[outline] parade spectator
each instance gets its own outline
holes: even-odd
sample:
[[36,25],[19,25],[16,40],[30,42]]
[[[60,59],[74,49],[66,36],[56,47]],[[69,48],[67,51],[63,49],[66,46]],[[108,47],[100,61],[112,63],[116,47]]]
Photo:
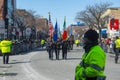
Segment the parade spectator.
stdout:
[[110,39],[110,53],[114,53],[113,49],[114,43],[114,41]]
[[110,38],[108,38],[106,39],[107,51],[105,52],[109,52],[110,50]]
[[100,43],[101,48],[106,52],[107,52],[107,46],[104,39],[102,39]]

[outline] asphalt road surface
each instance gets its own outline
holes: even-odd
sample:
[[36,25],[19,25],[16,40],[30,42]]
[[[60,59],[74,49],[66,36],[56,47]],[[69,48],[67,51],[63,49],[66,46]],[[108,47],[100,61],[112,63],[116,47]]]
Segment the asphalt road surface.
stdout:
[[[81,61],[81,58],[84,52],[81,47],[74,47],[74,49],[72,51],[68,52],[68,55],[67,60],[62,60],[62,56],[60,51],[60,60],[56,60],[54,54],[54,58],[53,60],[49,60],[47,52],[39,48],[29,53],[21,55],[18,55],[10,56],[10,60],[8,65],[3,65],[2,62],[2,55],[0,58],[0,64],[1,62],[0,69],[0,80],[74,80],[75,70],[76,65]],[[120,80],[120,75],[119,77],[120,72],[120,59],[118,64],[116,64],[114,62],[114,54],[111,54],[107,53],[107,60],[106,64],[105,71],[107,78],[107,80]]]

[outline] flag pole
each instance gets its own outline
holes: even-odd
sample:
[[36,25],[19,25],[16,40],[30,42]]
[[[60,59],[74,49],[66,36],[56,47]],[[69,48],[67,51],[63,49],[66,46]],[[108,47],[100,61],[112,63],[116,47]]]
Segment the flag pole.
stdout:
[[49,22],[51,22],[51,17],[50,12],[48,12],[49,16]]
[[53,36],[52,37],[53,33],[52,35],[53,31],[53,26],[51,20],[51,16],[50,12],[48,12],[49,18],[48,22],[49,30],[49,35],[51,40]]

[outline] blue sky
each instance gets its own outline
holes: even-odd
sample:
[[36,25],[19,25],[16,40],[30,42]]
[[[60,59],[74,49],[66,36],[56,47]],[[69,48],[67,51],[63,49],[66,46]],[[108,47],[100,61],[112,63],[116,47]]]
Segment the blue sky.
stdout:
[[51,19],[53,23],[53,26],[55,26],[56,18],[58,23],[58,24],[61,30],[62,30],[63,26],[64,18],[65,15],[66,17],[66,26],[70,25],[71,24],[75,24],[78,22],[75,22],[75,19],[76,13],[80,11],[85,9],[87,5],[92,5],[96,3],[105,2],[111,2],[113,3],[112,7],[120,7],[120,0],[16,0],[17,2],[17,8],[19,9],[23,9],[36,11],[36,13],[48,19],[48,12],[52,13],[51,14]]

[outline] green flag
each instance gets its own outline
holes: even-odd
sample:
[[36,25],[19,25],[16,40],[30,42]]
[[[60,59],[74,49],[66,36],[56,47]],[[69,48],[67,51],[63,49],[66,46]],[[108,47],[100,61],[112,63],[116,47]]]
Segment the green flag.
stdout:
[[64,19],[63,30],[62,39],[65,40],[67,39],[67,35],[66,24],[66,17],[64,17]]
[[66,30],[66,17],[64,17],[64,19],[63,30]]

